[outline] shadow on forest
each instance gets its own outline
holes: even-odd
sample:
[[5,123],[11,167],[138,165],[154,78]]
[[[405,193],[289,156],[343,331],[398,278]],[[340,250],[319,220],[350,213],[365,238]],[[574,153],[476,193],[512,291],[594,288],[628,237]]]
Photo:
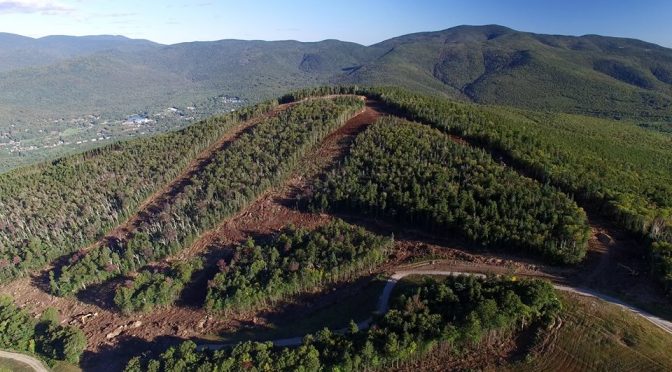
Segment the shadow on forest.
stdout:
[[[333,329],[340,329],[348,327],[349,318],[337,319],[344,314],[334,314],[330,309],[346,302],[357,296],[361,295],[366,287],[371,285],[378,280],[376,272],[350,281],[345,281],[332,285],[317,292],[292,296],[286,300],[278,301],[267,309],[257,312],[255,318],[264,319],[264,324],[259,324],[254,321],[241,321],[239,326],[235,332],[223,333],[219,335],[232,342],[251,340],[256,341],[266,341],[284,338],[301,337],[308,333],[314,333],[326,327]],[[363,309],[352,309],[356,314],[352,320],[361,321],[374,315],[375,305],[381,292],[376,291],[373,308],[365,314],[359,314]],[[323,314],[318,318],[331,323],[312,324],[316,321],[309,318],[325,310],[328,314]],[[334,321],[334,317],[339,321]]]
[[[203,268],[194,273],[191,280],[182,291],[176,303],[177,306],[196,308],[202,308],[206,299],[208,287],[208,282],[219,272],[218,261],[225,260],[228,264],[233,256],[235,248],[238,244],[244,244],[245,240],[234,243],[226,244],[212,243],[204,249],[204,253],[198,256],[203,260]],[[262,234],[248,230],[241,231],[244,236],[252,238],[258,244],[264,243],[272,240],[275,234]]]
[[[174,336],[160,336],[150,341],[127,335],[122,335],[117,338],[118,342],[114,345],[104,345],[97,352],[85,351],[81,359],[80,366],[84,372],[115,372],[122,371],[131,358],[144,354],[150,354],[155,357],[166,350],[168,347],[178,345],[186,340],[182,338]],[[192,338],[191,340],[197,343],[202,343],[206,341],[198,338]]]
[[376,275],[367,275],[352,281],[345,281],[329,287],[319,292],[300,295],[294,297],[292,302],[281,303],[279,307],[274,306],[273,310],[265,310],[259,314],[273,323],[284,321],[294,322],[303,315],[317,311],[337,303],[346,298],[356,295],[361,288],[369,284],[375,279]]
[[50,293],[50,272],[54,272],[55,275],[58,276],[64,266],[68,265],[73,257],[77,252],[67,253],[51,261],[51,268],[45,269],[31,276],[31,283],[34,287],[38,288],[46,293]]
[[[220,245],[216,243],[212,244],[206,248],[202,254],[197,256],[203,260],[203,269],[199,270],[194,273],[190,282],[185,286],[175,304],[175,306],[188,308],[201,309],[204,303],[207,293],[207,284],[219,270],[217,264],[220,260],[224,259],[228,262],[233,255],[233,251],[236,245],[244,243],[244,241],[232,244]],[[124,276],[113,278],[97,284],[90,285],[85,289],[77,292],[76,297],[81,302],[94,305],[106,310],[117,311],[114,301],[115,289],[131,278]],[[259,234],[252,231],[243,231],[244,235],[251,237],[258,243],[262,243],[270,240],[273,235],[265,234]],[[153,266],[149,265],[144,267],[140,270],[153,268],[158,271],[166,268],[166,266]],[[48,279],[46,287],[48,291]]]
[[106,310],[115,311],[116,309],[114,302],[115,289],[118,284],[122,284],[127,278],[114,278],[100,283],[87,286],[86,288],[76,293],[76,298],[81,302],[94,305]]
[[[51,293],[50,289],[50,272],[53,272],[57,278],[60,274],[63,267],[70,264],[78,255],[82,255],[82,250],[65,254],[55,259],[51,263],[51,268],[43,270],[38,273],[31,276],[31,284],[37,288],[38,288],[46,293]],[[114,250],[118,250],[119,242],[117,238],[109,236],[105,236],[99,239],[102,243],[102,246],[107,246]],[[97,249],[97,246],[91,249]]]

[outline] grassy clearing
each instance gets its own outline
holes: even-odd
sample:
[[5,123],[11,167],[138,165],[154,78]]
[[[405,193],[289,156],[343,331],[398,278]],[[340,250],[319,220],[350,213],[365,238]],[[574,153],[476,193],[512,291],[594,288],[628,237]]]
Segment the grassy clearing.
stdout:
[[564,309],[561,316],[562,326],[552,337],[549,344],[545,347],[528,363],[511,366],[513,370],[527,371],[531,370],[546,371],[583,371],[587,370],[608,371],[668,371],[672,370],[672,337],[646,320],[636,316],[618,307],[607,305],[602,301],[569,294],[562,294]]
[[75,365],[66,362],[60,361],[59,361],[52,367],[52,371],[55,372],[82,372],[82,369]]
[[28,366],[28,365],[9,359],[0,358],[0,372],[33,372],[33,369]]
[[[545,346],[535,348],[528,362],[515,363],[497,367],[501,369],[515,371],[560,371],[564,372],[579,371],[632,371],[636,370],[653,371],[672,371],[672,336],[658,328],[646,320],[616,306],[609,305],[600,300],[566,293],[558,293],[564,305],[561,316],[562,326],[550,336]],[[422,283],[426,276],[417,275],[403,278],[394,290],[393,296],[408,287]],[[458,356],[440,360],[454,362]]]

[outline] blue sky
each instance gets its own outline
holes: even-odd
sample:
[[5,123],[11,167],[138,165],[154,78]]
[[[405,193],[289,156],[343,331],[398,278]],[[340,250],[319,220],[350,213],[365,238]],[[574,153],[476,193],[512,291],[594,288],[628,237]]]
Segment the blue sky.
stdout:
[[633,37],[672,47],[672,1],[666,0],[567,0],[563,1],[525,0],[473,0],[469,1],[433,0],[347,0],[331,1],[321,0],[305,1],[301,0],[267,1],[240,0],[236,1],[180,0],[0,0],[0,31],[36,37],[55,34],[80,35],[103,34],[119,34],[135,38],[144,38],[163,43],[231,38],[275,40],[288,39],[312,41],[334,38],[368,45],[391,37],[413,32],[439,30],[463,24],[501,24],[518,30],[545,33],[579,35],[591,33],[613,36]]

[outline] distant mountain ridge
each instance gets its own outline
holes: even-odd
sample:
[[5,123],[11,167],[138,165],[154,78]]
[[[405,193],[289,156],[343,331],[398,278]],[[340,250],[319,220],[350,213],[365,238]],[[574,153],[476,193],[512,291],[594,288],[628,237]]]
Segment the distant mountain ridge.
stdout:
[[237,96],[253,103],[297,88],[324,85],[394,85],[459,100],[545,111],[565,112],[635,120],[642,124],[672,132],[672,49],[638,40],[591,35],[581,36],[544,35],[517,31],[498,25],[460,26],[440,31],[403,35],[369,46],[336,40],[326,40],[318,42],[225,40],[164,45],[148,41],[108,35],[83,37],[53,36],[36,39],[0,33],[0,135],[7,133],[6,139],[38,137],[47,132],[57,136],[64,130],[50,125],[56,120],[96,115],[118,119],[137,112],[152,112],[174,106],[188,107],[224,95]]
[[[398,85],[476,102],[612,116],[639,116],[670,119],[672,96],[672,50],[638,40],[589,35],[579,37],[526,33],[495,25],[482,26],[460,26],[441,31],[416,33],[397,37],[369,46],[335,40],[317,42],[228,40],[161,45],[150,41],[129,39],[121,36],[92,36],[84,37],[52,36],[36,39],[8,34],[0,34],[0,73],[0,87],[11,91],[0,96],[8,106],[32,104],[30,95],[15,93],[19,91],[39,92],[34,98],[48,109],[77,109],[69,104],[70,98],[87,110],[115,110],[115,106],[151,105],[177,96],[188,100],[194,94],[199,97],[221,91],[254,99],[267,97],[296,87],[326,84],[371,84]],[[119,99],[122,87],[145,93],[147,100]],[[96,102],[109,104],[106,108]]]
[[404,85],[412,85],[419,80],[428,89],[443,92],[455,92],[475,102],[508,105],[537,109],[595,114],[606,116],[648,116],[670,118],[672,97],[672,49],[637,40],[589,35],[577,37],[536,34],[516,31],[502,26],[461,26],[441,31],[412,34],[390,39],[370,47],[384,52],[379,60],[365,65],[347,80],[355,82],[375,82],[385,80],[389,76],[405,77]]
[[74,36],[55,35],[38,38],[32,38],[24,36],[6,33],[0,33],[0,72],[29,67],[44,66],[68,59],[111,49],[124,50],[156,46],[161,45],[147,40],[131,39],[123,36],[112,35]]

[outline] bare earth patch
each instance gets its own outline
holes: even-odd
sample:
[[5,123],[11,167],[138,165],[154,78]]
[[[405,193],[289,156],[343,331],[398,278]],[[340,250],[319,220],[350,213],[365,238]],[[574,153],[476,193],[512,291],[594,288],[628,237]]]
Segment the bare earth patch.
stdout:
[[[37,315],[48,307],[55,307],[62,313],[64,323],[77,324],[84,332],[88,340],[88,348],[82,363],[84,369],[100,371],[121,369],[129,357],[147,349],[160,350],[185,338],[205,341],[226,331],[265,324],[279,313],[290,311],[299,314],[332,304],[358,287],[336,286],[320,293],[309,294],[292,303],[271,311],[231,316],[209,314],[201,308],[207,288],[207,282],[217,271],[216,261],[228,255],[232,247],[250,237],[266,239],[288,225],[303,227],[316,227],[333,219],[331,215],[308,213],[297,207],[302,197],[310,193],[311,182],[344,159],[355,137],[387,111],[376,102],[367,100],[366,109],[328,136],[302,160],[294,173],[281,185],[269,190],[242,211],[201,236],[192,246],[176,255],[154,265],[164,265],[169,262],[199,256],[206,260],[205,268],[188,286],[176,306],[156,309],[152,312],[127,316],[115,311],[111,300],[116,286],[124,282],[123,278],[88,288],[75,297],[59,298],[46,293],[44,272],[20,279],[0,287],[0,292],[11,295],[18,305]],[[646,275],[643,248],[629,236],[590,213],[591,235],[587,260],[577,267],[551,267],[530,259],[475,248],[457,238],[439,237],[398,226],[355,216],[338,216],[384,235],[395,234],[395,252],[387,264],[379,268],[378,272],[389,271],[400,265],[411,265],[420,256],[437,260],[427,268],[545,278],[558,282],[628,296],[641,303],[660,303],[662,299]],[[197,157],[181,175],[145,201],[138,214],[109,233],[105,239],[126,239],[145,215],[162,207],[183,189],[192,175],[208,163],[213,154],[233,141],[261,119],[256,118],[237,126]],[[426,369],[443,365],[452,368],[467,368],[496,369],[515,349],[514,340],[488,345],[478,353],[466,353],[461,360],[447,359],[434,355],[425,360],[399,366],[399,370]],[[469,145],[463,138],[451,136],[452,140],[463,145]]]

